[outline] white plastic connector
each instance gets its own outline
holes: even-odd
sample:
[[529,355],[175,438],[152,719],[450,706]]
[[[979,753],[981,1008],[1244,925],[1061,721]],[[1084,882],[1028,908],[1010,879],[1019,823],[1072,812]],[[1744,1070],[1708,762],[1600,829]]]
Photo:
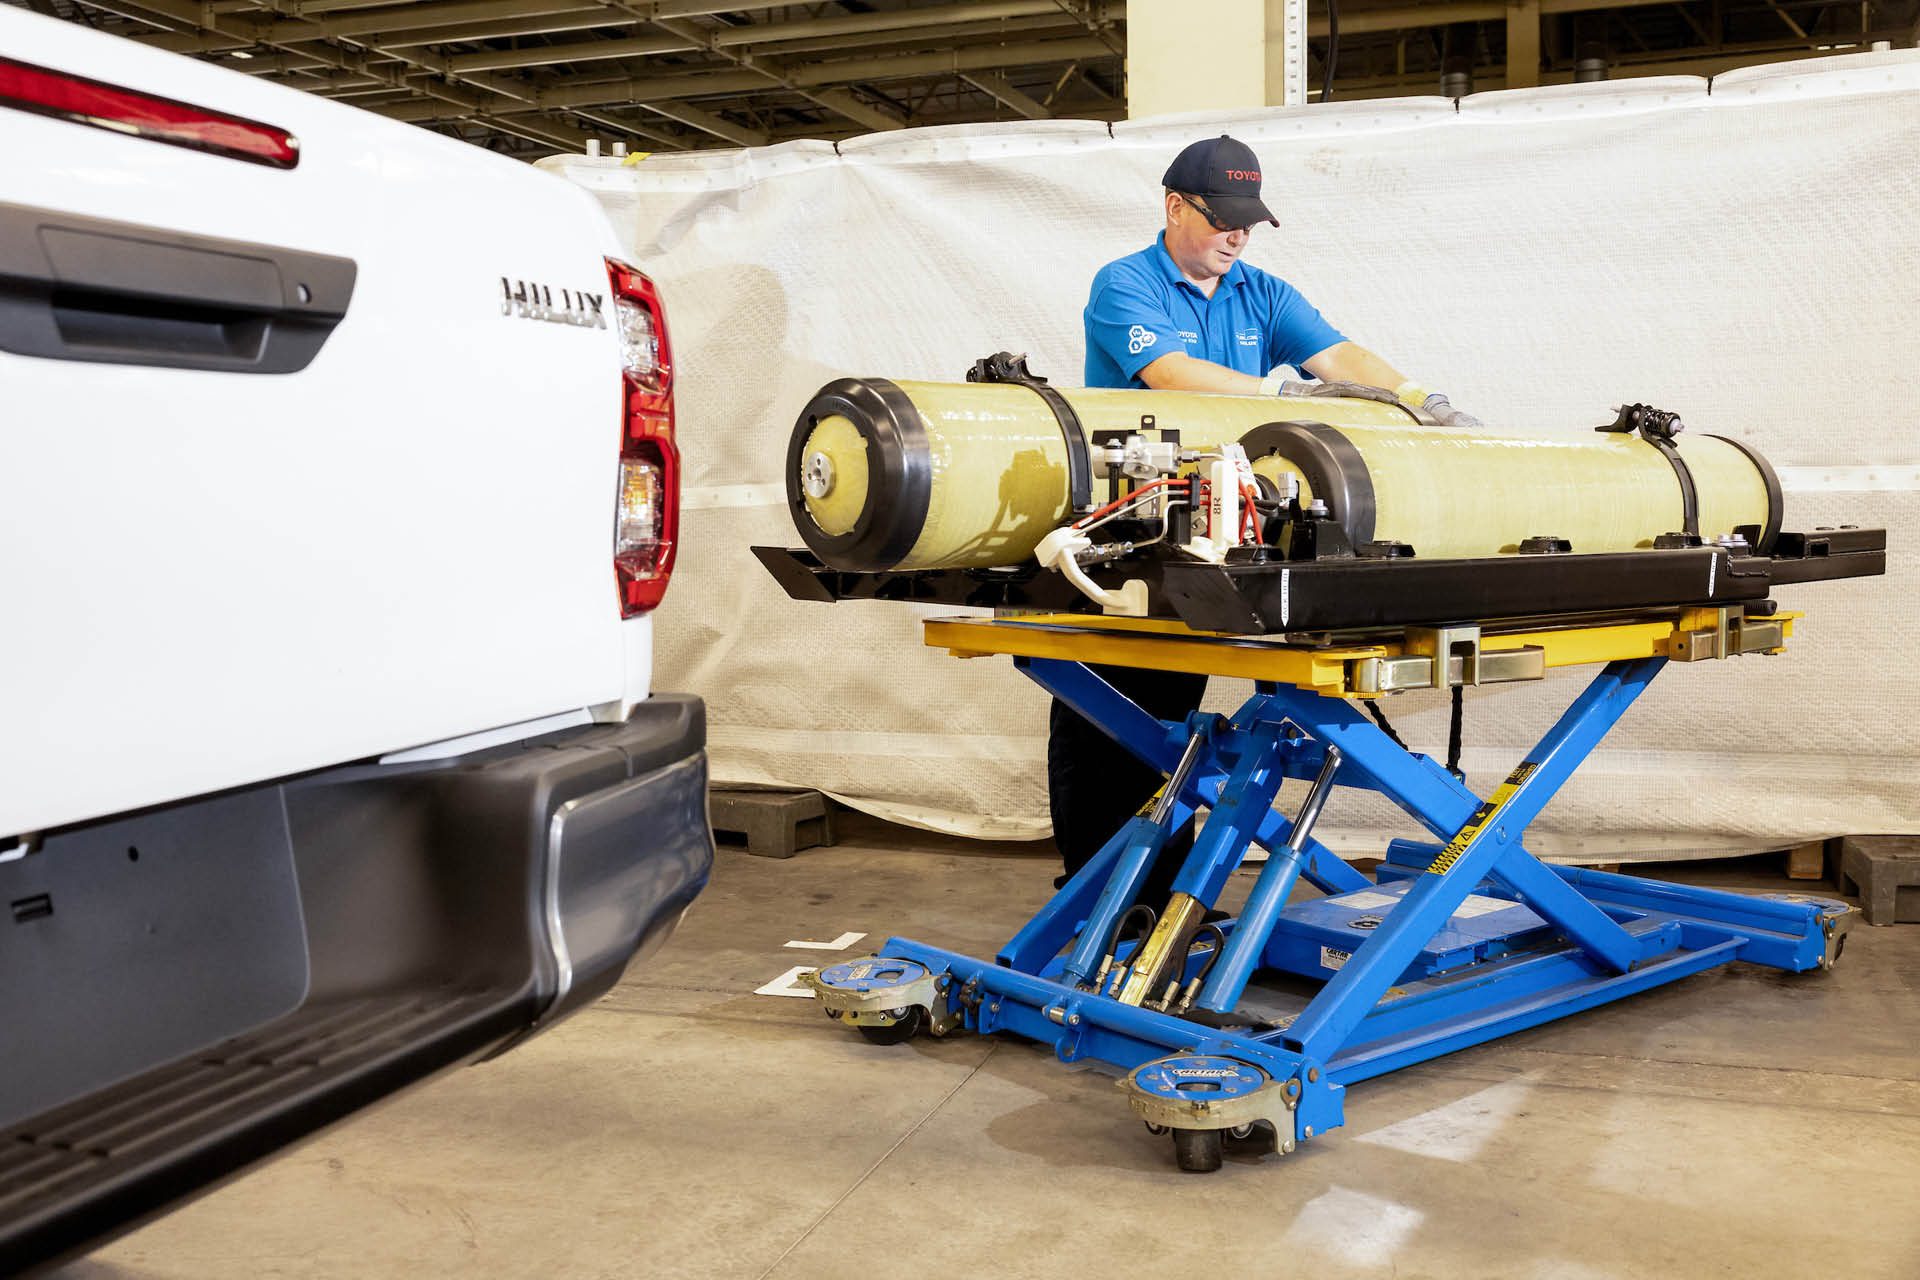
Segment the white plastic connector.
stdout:
[[1101,587],[1087,576],[1077,559],[1078,554],[1091,548],[1092,542],[1088,536],[1068,526],[1063,526],[1052,531],[1042,538],[1035,551],[1035,556],[1042,567],[1059,572],[1078,590],[1108,613],[1125,616],[1146,616],[1148,595],[1147,583],[1139,579],[1129,580],[1117,591]]
[[1207,513],[1207,537],[1224,555],[1224,549],[1239,542],[1241,517],[1237,470],[1233,459],[1223,458],[1208,465],[1209,490]]

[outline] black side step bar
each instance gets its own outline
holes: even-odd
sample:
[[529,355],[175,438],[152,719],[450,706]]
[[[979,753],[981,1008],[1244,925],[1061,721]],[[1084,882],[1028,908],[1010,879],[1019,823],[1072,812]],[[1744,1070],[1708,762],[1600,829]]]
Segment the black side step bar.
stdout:
[[447,989],[400,992],[308,1008],[191,1058],[141,1075],[0,1133],[0,1273],[62,1259],[168,1207],[186,1189],[205,1190],[291,1143],[419,1080],[480,1055],[533,1020],[533,991]]

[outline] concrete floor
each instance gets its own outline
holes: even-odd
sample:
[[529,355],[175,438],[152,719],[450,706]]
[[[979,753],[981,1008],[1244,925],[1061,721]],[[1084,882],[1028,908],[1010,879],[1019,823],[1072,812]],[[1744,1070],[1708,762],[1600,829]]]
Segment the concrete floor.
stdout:
[[[1053,868],[1031,848],[949,841],[857,819],[846,843],[779,863],[723,848],[713,883],[673,942],[596,1007],[502,1060],[459,1072],[377,1110],[60,1272],[71,1280],[123,1277],[737,1277],[1181,1275],[1565,1278],[1829,1275],[1913,1279],[1920,1263],[1920,926],[1858,927],[1835,973],[1791,976],[1739,965],[1353,1088],[1346,1125],[1290,1156],[1239,1157],[1211,1177],[1177,1173],[1168,1144],[1132,1120],[1108,1076],[1064,1068],[1031,1044],[962,1037],[883,1049],[825,1021],[811,1001],[752,994],[784,971],[831,955],[783,945],[866,931],[849,956],[897,931],[988,955],[1045,894]],[[1774,867],[1755,861],[1662,868],[1669,877],[1761,885]]]

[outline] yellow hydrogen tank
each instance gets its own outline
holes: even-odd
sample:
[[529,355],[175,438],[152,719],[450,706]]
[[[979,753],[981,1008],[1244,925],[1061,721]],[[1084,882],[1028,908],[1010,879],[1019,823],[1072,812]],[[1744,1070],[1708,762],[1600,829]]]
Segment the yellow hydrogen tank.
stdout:
[[[1408,543],[1423,558],[1483,557],[1512,552],[1523,538],[1566,538],[1576,553],[1631,550],[1685,526],[1677,471],[1659,449],[1635,436],[1582,430],[1549,435],[1422,426],[1396,405],[1361,399],[1248,397],[1130,390],[1058,388],[1085,433],[1178,430],[1182,447],[1201,449],[1237,442],[1246,446],[1256,471],[1278,481],[1291,472],[1309,498],[1323,498],[1353,540]],[[799,416],[789,450],[788,490],[796,522],[809,547],[829,566],[860,571],[1011,566],[1027,561],[1041,537],[1070,518],[1068,458],[1061,426],[1042,395],[1021,385],[900,382],[842,378],[822,389]],[[1778,489],[1764,460],[1743,447],[1715,437],[1683,434],[1675,444],[1696,488],[1700,532],[1710,539],[1744,525],[1778,529]]]

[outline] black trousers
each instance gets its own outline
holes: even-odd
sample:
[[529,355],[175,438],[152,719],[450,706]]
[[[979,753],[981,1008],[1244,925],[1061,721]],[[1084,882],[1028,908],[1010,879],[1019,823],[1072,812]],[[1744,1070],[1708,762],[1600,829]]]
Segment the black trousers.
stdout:
[[[1050,710],[1048,757],[1049,800],[1054,832],[1066,871],[1057,886],[1086,864],[1159,787],[1164,777],[1056,698]],[[1197,709],[1206,688],[1205,675],[1092,665],[1090,669],[1151,714],[1167,720],[1180,719]],[[1139,898],[1160,911],[1171,892],[1171,883],[1194,839],[1191,821],[1169,841],[1151,870]]]

